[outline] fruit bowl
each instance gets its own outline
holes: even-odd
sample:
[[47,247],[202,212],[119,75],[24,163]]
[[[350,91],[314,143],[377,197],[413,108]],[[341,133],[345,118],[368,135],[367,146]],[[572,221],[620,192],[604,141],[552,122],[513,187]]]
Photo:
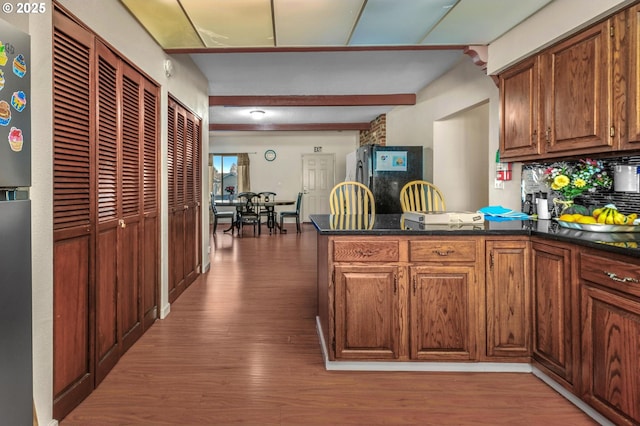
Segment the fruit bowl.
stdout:
[[592,232],[640,232],[640,225],[620,225],[598,224],[583,224],[575,222],[568,222],[554,219],[561,227]]

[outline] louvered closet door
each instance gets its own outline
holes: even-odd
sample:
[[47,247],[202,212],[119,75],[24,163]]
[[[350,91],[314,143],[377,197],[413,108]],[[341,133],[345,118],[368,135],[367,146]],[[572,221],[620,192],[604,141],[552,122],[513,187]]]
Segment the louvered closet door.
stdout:
[[196,162],[199,157],[199,136],[196,130],[197,126],[196,117],[192,114],[185,112],[185,119],[185,175],[184,190],[185,198],[184,215],[185,219],[184,240],[185,264],[185,284],[188,286],[193,282],[199,273],[199,265],[200,267],[198,246],[200,239],[199,224],[201,195],[196,193]]
[[53,418],[61,419],[91,392],[94,386],[94,369],[92,351],[93,325],[91,315],[93,290],[90,269],[92,256],[93,238],[91,222],[94,191],[92,185],[94,178],[91,166],[92,156],[90,123],[94,114],[90,82],[93,35],[60,14],[54,13],[53,58],[53,206],[54,247],[53,262],[54,277],[53,301]]
[[141,171],[142,175],[143,199],[143,233],[141,253],[142,257],[142,300],[143,326],[146,330],[158,317],[159,267],[159,252],[160,248],[158,238],[159,233],[158,198],[159,187],[158,144],[158,88],[145,79],[143,87],[143,110],[144,114],[143,127],[143,158]]
[[98,58],[97,81],[97,167],[98,179],[97,222],[97,239],[95,268],[96,283],[95,302],[96,310],[96,382],[99,384],[119,359],[121,350],[121,341],[118,330],[118,221],[120,216],[119,207],[119,160],[118,148],[120,127],[118,121],[118,96],[119,86],[118,69],[119,59],[108,49],[98,42],[97,47]]
[[169,99],[168,120],[169,124],[168,133],[169,235],[169,251],[171,255],[169,270],[170,279],[169,288],[169,299],[172,303],[199,274],[201,267],[201,184],[201,120],[172,99]]
[[141,201],[142,189],[140,175],[143,141],[142,133],[143,99],[140,74],[129,66],[125,64],[123,68],[122,99],[122,128],[120,149],[121,155],[121,178],[120,197],[121,201],[120,232],[118,252],[119,294],[118,305],[120,317],[120,324],[123,341],[123,349],[127,350],[142,334],[141,275],[141,256],[140,243],[142,223],[142,210]]
[[184,166],[184,145],[185,115],[179,111],[178,105],[169,101],[169,113],[173,113],[173,121],[169,118],[169,163],[172,167],[168,169],[169,177],[169,246],[170,258],[169,273],[170,277],[169,290],[169,301],[173,302],[186,288],[185,279],[185,258],[184,243],[185,221]]

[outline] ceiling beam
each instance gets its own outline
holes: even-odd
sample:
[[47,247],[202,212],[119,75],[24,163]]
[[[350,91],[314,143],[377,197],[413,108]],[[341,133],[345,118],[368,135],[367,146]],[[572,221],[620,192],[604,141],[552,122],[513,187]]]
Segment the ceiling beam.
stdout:
[[316,106],[381,106],[404,105],[416,105],[416,94],[386,94],[384,95],[322,95],[300,96],[209,96],[209,106],[249,106],[253,107],[262,106],[295,107]]
[[209,125],[209,131],[323,131],[370,130],[370,122],[365,123],[311,123],[289,124],[231,124],[213,123]]

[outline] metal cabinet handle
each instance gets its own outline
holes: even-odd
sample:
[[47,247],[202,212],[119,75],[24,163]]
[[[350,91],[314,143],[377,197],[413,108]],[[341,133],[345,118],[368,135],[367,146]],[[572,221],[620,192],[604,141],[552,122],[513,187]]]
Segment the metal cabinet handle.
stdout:
[[616,275],[616,274],[611,272],[603,271],[605,275],[606,275],[612,280],[618,282],[626,283],[628,282],[639,283],[638,279],[633,278],[629,277],[625,277],[621,278]]
[[122,229],[126,228],[126,224],[124,220],[123,219],[119,219],[118,223],[119,225]]
[[549,146],[551,142],[551,129],[549,126],[546,130],[546,141]]
[[433,254],[434,253],[440,256],[447,256],[455,252],[455,250],[447,250],[443,251],[439,250],[435,249],[437,250],[433,250]]

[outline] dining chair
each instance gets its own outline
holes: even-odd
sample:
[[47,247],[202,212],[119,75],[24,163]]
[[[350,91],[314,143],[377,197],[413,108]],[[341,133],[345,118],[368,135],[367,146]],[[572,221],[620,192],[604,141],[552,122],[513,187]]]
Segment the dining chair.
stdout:
[[296,227],[297,233],[301,233],[300,217],[301,207],[301,202],[303,194],[302,192],[299,192],[297,198],[295,211],[286,211],[280,212],[280,228],[281,232],[285,232],[283,227],[284,219],[289,218],[295,218],[296,222]]
[[345,181],[334,186],[330,193],[330,208],[331,214],[375,214],[375,200],[373,194],[369,188],[361,183],[353,181]]
[[213,214],[213,235],[215,236],[217,225],[219,219],[230,219],[231,226],[228,230],[233,230],[233,225],[235,214],[235,212],[231,211],[218,211],[215,202],[215,195],[211,192],[211,207]]
[[262,222],[262,218],[266,218],[266,223],[269,230],[269,234],[271,234],[275,226],[276,215],[275,210],[275,204],[263,204],[266,203],[274,202],[277,194],[274,192],[268,191],[258,192],[260,199],[259,213],[261,217],[261,224]]
[[422,180],[413,180],[404,185],[400,192],[400,199],[401,207],[403,212],[412,211],[446,211],[446,207],[444,197],[438,188],[430,182]]
[[243,192],[238,194],[237,198],[241,201],[241,205],[237,209],[238,218],[237,219],[238,235],[242,237],[243,235],[243,229],[245,225],[253,225],[253,234],[256,235],[256,227],[258,231],[258,235],[260,235],[260,222],[259,205],[258,205],[260,197],[257,193],[249,192]]

